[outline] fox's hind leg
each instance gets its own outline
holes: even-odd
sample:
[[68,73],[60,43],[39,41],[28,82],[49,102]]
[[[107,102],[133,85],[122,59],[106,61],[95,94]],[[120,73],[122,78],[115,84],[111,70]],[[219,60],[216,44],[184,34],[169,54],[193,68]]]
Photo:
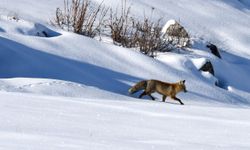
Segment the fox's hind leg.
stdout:
[[151,96],[149,97],[153,100],[155,100],[155,98],[150,94],[154,92],[153,88],[154,90],[152,83],[153,82],[149,82],[146,87],[144,91],[139,97],[140,98],[145,95]]
[[165,102],[167,96],[165,95],[163,95],[162,100],[162,102]]

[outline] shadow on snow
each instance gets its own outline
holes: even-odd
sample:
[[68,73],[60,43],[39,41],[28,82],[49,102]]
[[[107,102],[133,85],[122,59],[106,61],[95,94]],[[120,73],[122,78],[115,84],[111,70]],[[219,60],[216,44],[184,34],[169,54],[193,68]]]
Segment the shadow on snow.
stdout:
[[31,48],[24,45],[8,39],[0,37],[0,78],[11,78],[15,77],[36,78],[45,78],[63,80],[74,82],[82,84],[89,86],[93,86],[100,89],[115,93],[118,93],[126,95],[127,91],[130,86],[122,81],[134,82],[140,80],[140,79],[126,74],[91,64],[70,59],[51,54],[34,49]]

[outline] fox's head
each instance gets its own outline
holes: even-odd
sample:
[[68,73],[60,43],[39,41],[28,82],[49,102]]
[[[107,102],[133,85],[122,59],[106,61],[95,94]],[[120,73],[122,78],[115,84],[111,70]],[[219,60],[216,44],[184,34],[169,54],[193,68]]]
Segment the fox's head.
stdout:
[[184,92],[187,92],[185,84],[185,80],[183,80],[179,82],[179,84],[181,88]]

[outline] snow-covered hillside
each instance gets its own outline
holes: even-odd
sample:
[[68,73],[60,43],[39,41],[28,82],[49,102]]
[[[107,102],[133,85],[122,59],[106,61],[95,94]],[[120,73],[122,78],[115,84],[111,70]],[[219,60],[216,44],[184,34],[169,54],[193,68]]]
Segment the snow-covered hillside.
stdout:
[[[130,1],[132,8],[132,13],[143,16],[143,10],[149,10],[154,7],[158,15],[163,16],[166,21],[172,18],[180,21],[193,37],[193,48],[179,53],[160,53],[155,60],[136,51],[116,46],[64,31],[49,25],[49,20],[53,17],[56,8],[64,6],[62,0],[52,0],[48,2],[40,2],[29,0],[0,0],[0,119],[0,149],[26,149],[87,149],[109,149],[208,149],[249,149],[250,129],[250,88],[249,84],[250,64],[250,32],[249,28],[250,20],[250,7],[248,1],[228,0],[214,0],[208,1],[198,0],[186,1],[162,0],[148,1],[136,0]],[[128,95],[128,89],[138,81],[151,78],[171,82],[176,82],[185,78],[188,92],[177,95],[186,105],[182,106],[167,97],[167,103],[161,103],[161,95],[155,93],[156,101],[150,101],[148,97],[137,99],[138,94]],[[203,72],[198,71],[198,67],[208,58],[214,66],[215,77]],[[216,43],[221,51],[222,60],[212,55],[206,47],[206,42]],[[104,0],[105,4],[115,7],[118,1],[114,0]],[[10,16],[17,13],[20,21],[13,20]],[[219,80],[219,87],[214,85],[215,80]],[[45,37],[44,30],[49,37]]]

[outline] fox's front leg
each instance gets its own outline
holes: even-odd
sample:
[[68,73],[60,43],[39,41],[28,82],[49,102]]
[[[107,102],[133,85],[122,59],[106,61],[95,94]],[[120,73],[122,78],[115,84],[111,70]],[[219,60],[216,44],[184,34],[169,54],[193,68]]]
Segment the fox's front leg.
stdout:
[[140,94],[139,98],[143,98],[141,97],[147,95],[151,97],[152,100],[155,100],[155,98],[149,93],[145,91],[144,92]]
[[165,102],[167,96],[165,95],[163,95],[162,98],[162,102]]
[[155,99],[151,94],[147,94],[152,98],[150,99],[155,100]]
[[177,101],[179,101],[180,104],[183,105],[185,104],[178,98],[174,96],[172,97],[171,98]]
[[144,90],[143,93],[142,92],[139,96],[139,98],[143,98],[141,97],[147,94],[146,93]]

